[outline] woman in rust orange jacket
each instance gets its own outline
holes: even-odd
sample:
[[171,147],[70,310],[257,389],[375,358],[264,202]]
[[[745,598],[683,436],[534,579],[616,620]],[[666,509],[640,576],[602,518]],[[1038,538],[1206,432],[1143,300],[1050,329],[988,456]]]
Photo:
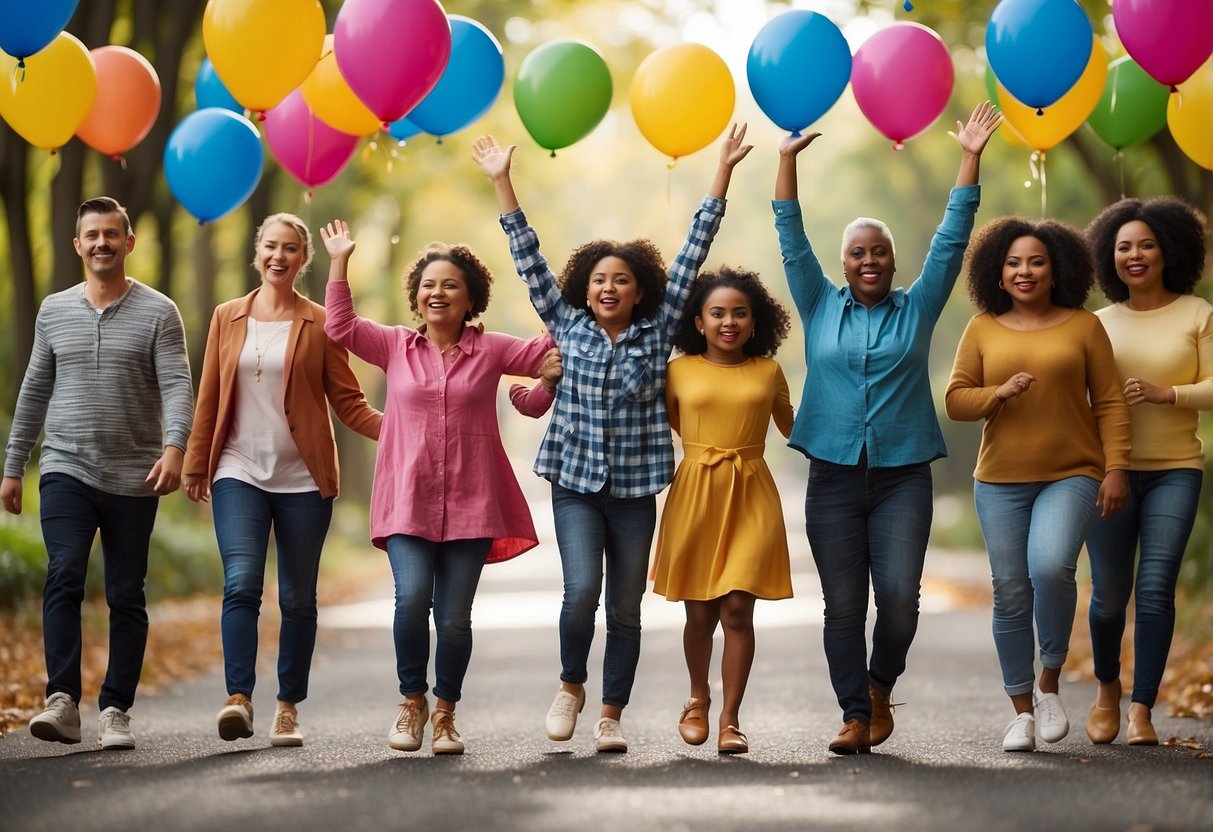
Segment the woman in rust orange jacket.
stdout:
[[218,715],[218,733],[226,741],[252,736],[257,630],[270,528],[275,532],[281,625],[279,642],[277,711],[269,738],[273,746],[301,746],[296,705],[305,698],[316,631],[316,588],[320,556],[339,486],[338,463],[329,406],[350,429],[377,440],[383,415],[368,404],[343,350],[324,333],[325,308],[295,292],[294,283],[313,258],[314,247],[309,229],[297,216],[281,213],[268,216],[257,231],[254,263],[262,285],[247,295],[219,305],[211,319],[193,427],[183,470],[183,487],[190,500],[212,501],[217,540],[225,575],[221,625],[228,699]]

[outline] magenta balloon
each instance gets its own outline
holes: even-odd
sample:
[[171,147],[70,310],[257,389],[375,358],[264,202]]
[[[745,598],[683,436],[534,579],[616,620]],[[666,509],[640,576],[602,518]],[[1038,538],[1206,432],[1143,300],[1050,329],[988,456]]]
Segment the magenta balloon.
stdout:
[[359,138],[334,129],[316,117],[308,106],[300,89],[296,89],[281,102],[265,113],[264,131],[267,142],[274,156],[291,175],[307,187],[312,188],[324,185],[336,177],[352,157],[358,146]]
[[404,117],[436,86],[449,60],[452,39],[449,21],[442,6],[435,0],[345,0],[335,20],[333,46],[338,68],[351,89],[366,106],[386,124]]
[[1207,0],[1116,0],[1112,8],[1116,31],[1126,51],[1151,77],[1175,91],[1176,86],[1189,78],[1213,53],[1213,5]]
[[921,132],[937,119],[947,105],[954,84],[954,71],[949,50],[934,30],[913,22],[899,22],[877,32],[861,45],[854,56],[851,77],[852,89],[858,106],[875,128],[898,145]]

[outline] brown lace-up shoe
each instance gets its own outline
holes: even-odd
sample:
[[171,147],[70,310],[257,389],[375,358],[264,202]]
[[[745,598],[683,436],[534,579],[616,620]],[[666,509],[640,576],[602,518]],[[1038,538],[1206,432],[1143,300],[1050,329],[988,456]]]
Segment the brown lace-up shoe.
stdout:
[[871,745],[869,726],[864,724],[859,719],[852,719],[845,723],[839,733],[829,744],[829,751],[836,754],[843,755],[870,753]]
[[870,684],[869,691],[872,705],[871,718],[869,729],[871,746],[876,746],[886,741],[893,731],[894,726],[893,713],[897,705],[890,703],[891,691],[888,695],[881,693],[875,686]]

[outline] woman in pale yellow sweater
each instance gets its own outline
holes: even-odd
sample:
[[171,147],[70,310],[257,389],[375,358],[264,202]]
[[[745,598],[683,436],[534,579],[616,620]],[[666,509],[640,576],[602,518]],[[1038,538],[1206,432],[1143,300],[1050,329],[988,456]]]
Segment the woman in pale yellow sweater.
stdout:
[[[1106,518],[1122,510],[1128,497],[1129,419],[1109,340],[1097,318],[1082,308],[1093,281],[1091,261],[1081,236],[1063,223],[1006,217],[985,226],[970,248],[968,283],[970,296],[981,312],[970,321],[960,341],[946,398],[947,415],[954,420],[985,420],[975,476],[974,496],[994,579],[993,633],[1006,691],[1017,714],[1002,736],[1005,751],[1035,751],[1037,732],[1046,743],[1060,741],[1070,726],[1057,691],[1061,669],[1067,656],[1076,603],[1075,569],[1082,543],[1101,511]],[[1038,637],[1042,670],[1037,683],[1033,659]]]
[[1128,474],[1130,497],[1126,511],[1099,522],[1087,540],[1093,581],[1089,618],[1095,673],[1100,683],[1086,731],[1094,743],[1111,743],[1120,731],[1120,655],[1130,594],[1135,598],[1133,685],[1126,738],[1129,745],[1155,745],[1159,742],[1151,718],[1174,631],[1176,582],[1197,510],[1204,469],[1203,446],[1196,432],[1200,410],[1213,409],[1213,306],[1192,294],[1205,262],[1206,244],[1203,216],[1188,204],[1174,197],[1121,200],[1098,214],[1086,231],[1095,258],[1098,282],[1111,305],[1097,312],[1109,336],[1131,416],[1132,452]]

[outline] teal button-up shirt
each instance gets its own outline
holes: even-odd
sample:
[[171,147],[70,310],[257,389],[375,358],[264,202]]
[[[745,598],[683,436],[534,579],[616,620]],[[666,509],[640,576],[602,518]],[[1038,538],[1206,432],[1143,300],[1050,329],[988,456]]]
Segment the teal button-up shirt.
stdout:
[[774,200],[773,206],[786,277],[805,332],[806,378],[789,445],[810,457],[844,465],[856,465],[866,447],[868,467],[891,467],[926,462],[947,455],[929,385],[928,356],[933,329],[959,275],[980,197],[980,185],[953,188],[941,223],[933,237],[921,274],[908,289],[893,288],[887,297],[869,309],[854,299],[847,285],[840,288],[827,279],[805,233],[800,206],[797,200]]

